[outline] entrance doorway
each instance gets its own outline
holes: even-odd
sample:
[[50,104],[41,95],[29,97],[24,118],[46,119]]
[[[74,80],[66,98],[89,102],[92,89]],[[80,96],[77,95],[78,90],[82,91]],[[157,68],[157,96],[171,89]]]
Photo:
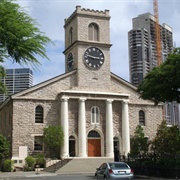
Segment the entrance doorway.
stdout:
[[88,137],[88,156],[91,157],[101,156],[101,139],[99,133],[96,131],[93,130],[89,132]]
[[119,150],[119,139],[116,137],[115,136],[113,140],[114,142],[114,150],[117,149]]
[[71,157],[75,157],[76,152],[75,151],[75,137],[74,136],[70,136],[69,139],[69,156]]

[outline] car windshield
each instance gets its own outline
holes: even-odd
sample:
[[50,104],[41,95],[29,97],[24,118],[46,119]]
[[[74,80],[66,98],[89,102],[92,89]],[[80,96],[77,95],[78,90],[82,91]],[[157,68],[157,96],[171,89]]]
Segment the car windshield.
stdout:
[[122,163],[109,163],[110,168],[113,169],[127,169],[128,167],[126,164]]

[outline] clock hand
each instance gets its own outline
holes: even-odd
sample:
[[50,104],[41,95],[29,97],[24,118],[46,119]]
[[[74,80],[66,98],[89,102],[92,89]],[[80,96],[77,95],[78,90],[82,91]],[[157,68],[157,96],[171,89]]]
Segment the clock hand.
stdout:
[[100,59],[100,57],[94,57],[94,59]]
[[95,59],[100,59],[100,57],[90,56],[92,55],[86,55],[89,57]]

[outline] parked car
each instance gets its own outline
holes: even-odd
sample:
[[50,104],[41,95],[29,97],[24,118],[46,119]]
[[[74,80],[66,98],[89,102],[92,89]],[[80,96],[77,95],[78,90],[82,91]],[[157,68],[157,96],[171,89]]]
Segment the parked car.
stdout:
[[95,175],[97,179],[109,179],[113,180],[124,179],[132,179],[134,178],[134,174],[133,171],[127,163],[123,162],[106,162],[102,164],[101,165],[100,167],[96,169]]

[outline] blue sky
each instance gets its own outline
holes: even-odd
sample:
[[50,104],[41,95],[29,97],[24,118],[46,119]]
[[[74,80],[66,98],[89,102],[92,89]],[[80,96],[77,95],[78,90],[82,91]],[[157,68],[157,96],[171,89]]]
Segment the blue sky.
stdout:
[[[64,51],[64,19],[69,17],[74,11],[76,6],[79,5],[83,8],[86,8],[98,10],[102,10],[109,9],[111,18],[110,22],[111,44],[114,44],[111,48],[111,71],[121,77],[128,81],[129,81],[128,37],[128,31],[132,29],[132,18],[144,13],[149,12],[153,14],[153,0],[16,0],[25,10],[29,15],[39,23],[39,29],[43,32],[55,42],[55,46],[50,46],[52,45],[46,47],[47,54],[51,61],[45,60],[47,59],[38,58],[41,64],[38,68],[38,70],[33,70],[34,79],[33,82],[34,85],[59,75],[65,72],[65,58],[62,52]],[[180,47],[180,0],[159,0],[159,20],[160,24],[165,23],[173,28],[173,39],[176,45],[176,47]],[[5,68],[24,68],[17,64],[13,64],[9,61],[4,64]],[[27,68],[29,66],[23,66]]]

